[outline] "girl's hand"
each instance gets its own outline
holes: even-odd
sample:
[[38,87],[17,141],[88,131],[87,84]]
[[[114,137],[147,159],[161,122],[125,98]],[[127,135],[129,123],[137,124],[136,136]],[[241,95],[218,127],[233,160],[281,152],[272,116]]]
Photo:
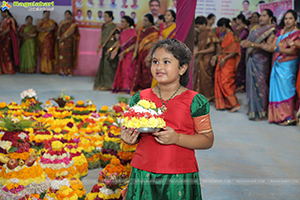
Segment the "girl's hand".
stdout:
[[176,144],[177,143],[179,138],[179,134],[172,128],[167,126],[168,127],[163,128],[163,131],[161,131],[153,133],[155,139],[158,143],[168,145],[172,144]]
[[136,129],[130,128],[125,128],[123,125],[121,128],[121,139],[126,143],[130,145],[136,144],[138,139],[139,134]]

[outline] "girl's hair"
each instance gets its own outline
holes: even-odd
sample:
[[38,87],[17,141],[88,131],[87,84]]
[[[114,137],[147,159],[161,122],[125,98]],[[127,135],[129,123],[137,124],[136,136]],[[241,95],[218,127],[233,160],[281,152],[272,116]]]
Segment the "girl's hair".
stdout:
[[65,14],[68,13],[72,16],[72,12],[70,10],[66,10],[65,13]]
[[244,15],[243,14],[239,14],[237,17],[237,19],[241,20],[246,26],[248,22],[247,21]]
[[161,20],[163,20],[165,23],[165,20],[164,15],[159,15],[158,19]]
[[214,17],[216,16],[212,13],[208,15],[207,18],[209,20]]
[[17,22],[13,16],[8,9],[3,10],[5,11],[1,11],[4,12],[8,13],[9,16],[13,19],[15,23],[15,27],[17,28],[18,26]]
[[26,19],[31,18],[32,21],[33,19],[34,18],[30,15],[26,16],[25,20],[28,20]]
[[105,11],[105,12],[108,16],[112,18],[113,21],[114,19],[113,12],[111,11]]
[[260,15],[258,12],[254,12],[252,15],[252,16],[256,14],[258,17],[259,19]]
[[159,41],[153,48],[150,55],[151,55],[151,60],[153,57],[153,55],[157,48],[164,48],[166,52],[171,53],[179,62],[179,67],[185,65],[183,64],[187,64],[188,66],[187,70],[185,72],[180,78],[180,84],[185,87],[188,84],[189,80],[189,65],[190,63],[192,58],[192,54],[189,48],[183,43],[178,40],[174,39],[164,39],[166,40]]
[[144,17],[146,17],[153,26],[154,24],[154,19],[152,15],[148,13],[149,14],[144,15]]
[[176,13],[174,11],[170,9],[171,10],[168,10],[165,12],[169,11],[171,14],[173,18],[173,22],[176,22]]
[[235,22],[236,22],[236,19],[238,18],[236,18],[231,19]]
[[129,27],[134,26],[134,21],[131,17],[124,15],[126,16],[121,17],[126,20],[127,23],[129,23]]
[[297,12],[291,9],[287,11],[284,15],[279,25],[281,28],[284,28],[285,26],[284,20],[287,13],[291,13],[296,21],[297,21]]
[[203,16],[198,16],[195,20],[195,24],[198,25],[203,25],[203,24],[207,25],[207,19]]
[[233,32],[234,32],[231,26],[230,25],[230,20],[227,18],[222,18],[218,20],[217,25],[218,27],[222,27],[224,24],[226,28],[228,28]]

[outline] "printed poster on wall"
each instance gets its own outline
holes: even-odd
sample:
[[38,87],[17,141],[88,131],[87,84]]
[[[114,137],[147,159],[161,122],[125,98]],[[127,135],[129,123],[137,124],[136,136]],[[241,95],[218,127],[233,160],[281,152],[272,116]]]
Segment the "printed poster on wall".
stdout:
[[294,4],[293,0],[280,0],[282,1],[273,2],[262,4],[259,5],[259,8],[260,12],[265,9],[269,9],[273,11],[275,17],[277,17],[277,23],[281,23],[280,22],[284,15],[287,10],[292,9]]
[[150,5],[148,0],[86,0],[72,0],[73,13],[73,17],[76,23],[79,27],[92,28],[101,28],[104,22],[103,16],[105,11],[112,11],[114,15],[114,18],[113,22],[120,26],[121,18],[126,15],[134,19],[137,29],[142,27],[143,16],[148,13],[154,14],[155,22],[160,14],[165,14],[166,9],[175,8],[173,1],[176,5],[176,0],[165,0],[154,1]]

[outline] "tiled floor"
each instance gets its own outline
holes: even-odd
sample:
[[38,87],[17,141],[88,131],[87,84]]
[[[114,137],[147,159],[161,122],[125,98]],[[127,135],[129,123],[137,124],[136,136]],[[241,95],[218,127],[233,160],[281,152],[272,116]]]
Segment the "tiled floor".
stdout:
[[[238,94],[242,108],[238,113],[228,113],[225,111],[216,111],[213,105],[211,108],[211,117],[215,138],[215,142],[212,149],[204,151],[196,151],[196,155],[199,165],[203,199],[208,200],[226,200],[253,199],[300,200],[300,150],[299,146],[300,142],[300,130],[299,126],[282,127],[276,125],[270,124],[266,121],[257,122],[249,121],[246,114],[247,110],[245,94]],[[111,105],[117,102],[118,94],[112,94],[108,92],[93,91],[93,77],[62,77],[54,75],[41,75],[37,74],[31,75],[15,74],[17,75],[0,75],[0,101],[10,102],[15,101],[20,103],[20,93],[24,90],[32,88],[36,91],[41,102],[45,101],[60,94],[62,89],[66,89],[66,94],[73,95],[75,100],[93,100],[98,109],[104,105]],[[97,181],[99,169],[90,170],[88,176],[82,179],[88,193]]]

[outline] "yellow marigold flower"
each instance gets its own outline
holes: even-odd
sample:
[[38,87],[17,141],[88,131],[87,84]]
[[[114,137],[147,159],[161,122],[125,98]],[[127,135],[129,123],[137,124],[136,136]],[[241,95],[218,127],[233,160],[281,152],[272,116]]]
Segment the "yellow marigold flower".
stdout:
[[150,107],[150,102],[146,100],[142,99],[143,100],[140,100],[137,104],[145,108],[145,109],[149,109]]
[[51,145],[53,150],[59,150],[63,148],[64,147],[62,143],[59,141],[54,141],[54,143],[53,141]]

